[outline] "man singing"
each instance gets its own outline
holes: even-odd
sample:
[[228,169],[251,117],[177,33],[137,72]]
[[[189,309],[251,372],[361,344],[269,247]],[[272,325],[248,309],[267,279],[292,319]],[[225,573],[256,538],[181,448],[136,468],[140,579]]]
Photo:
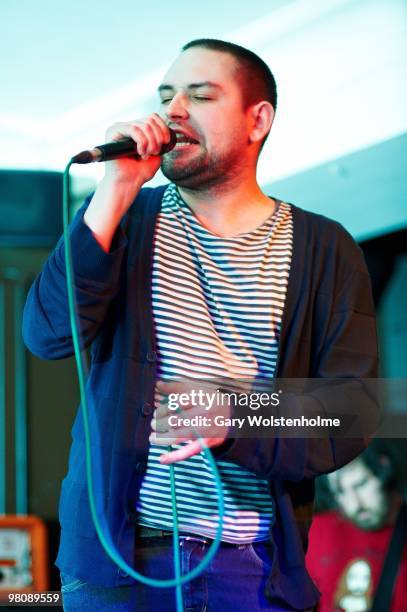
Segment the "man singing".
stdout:
[[[188,572],[205,556],[218,526],[217,493],[209,464],[199,442],[168,427],[168,395],[183,390],[185,383],[171,381],[221,378],[271,381],[275,378],[363,378],[376,376],[377,358],[375,321],[368,276],[361,252],[347,232],[335,222],[264,194],[256,180],[257,159],[273,123],[277,100],[276,85],[270,69],[257,55],[237,45],[206,38],[186,44],[158,87],[161,110],[143,119],[114,124],[105,134],[108,141],[129,137],[134,140],[142,159],[127,158],[106,162],[104,178],[70,224],[79,322],[85,345],[91,347],[92,361],[86,390],[95,432],[93,452],[99,453],[102,475],[99,493],[111,536],[126,562],[148,577],[173,578],[172,512],[168,463],[175,463],[182,574]],[[363,450],[365,443],[360,439],[302,438],[238,438],[224,432],[203,438],[216,459],[226,502],[221,546],[206,571],[183,587],[184,609],[209,611],[312,610],[320,597],[306,570],[304,559],[313,506],[314,476],[340,468]],[[121,572],[101,548],[91,517],[85,472],[85,450],[82,417],[79,413],[74,425],[68,475],[63,481],[60,504],[61,540],[57,564],[60,569],[65,610],[174,611],[174,589],[152,589]],[[24,319],[24,338],[31,351],[42,358],[57,359],[71,356],[73,349],[67,302],[62,239],[29,292]],[[169,183],[154,189],[143,187],[161,168]],[[330,394],[322,392],[307,400],[329,411]],[[177,143],[171,151],[160,157],[161,147],[170,140],[170,129],[176,133]]]

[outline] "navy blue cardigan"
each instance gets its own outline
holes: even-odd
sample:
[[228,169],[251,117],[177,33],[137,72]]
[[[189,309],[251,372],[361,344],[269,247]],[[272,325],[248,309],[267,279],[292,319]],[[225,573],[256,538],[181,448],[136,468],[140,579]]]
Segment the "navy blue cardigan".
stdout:
[[[71,224],[71,233],[79,315],[84,342],[91,347],[92,362],[87,386],[92,432],[94,461],[101,473],[95,474],[98,495],[98,513],[105,516],[112,537],[126,561],[132,566],[136,500],[147,462],[157,359],[151,298],[151,274],[155,220],[161,204],[164,187],[142,189],[117,231],[109,254],[103,251],[82,219],[89,197]],[[281,331],[277,376],[282,378],[377,377],[377,348],[375,318],[368,273],[360,250],[351,237],[339,224],[322,216],[305,211],[293,205],[293,254]],[[214,452],[216,457],[234,462],[269,480],[277,516],[270,534],[276,552],[265,592],[271,601],[289,604],[294,610],[314,606],[320,595],[304,568],[307,534],[312,517],[315,476],[334,470],[348,462],[364,449],[364,440],[334,439],[230,439]],[[62,484],[59,509],[62,531],[57,565],[64,572],[90,582],[108,586],[131,584],[133,580],[116,567],[101,547],[90,515],[85,472],[84,435],[82,417],[79,410],[73,428],[68,473]],[[30,290],[24,314],[23,334],[27,347],[44,360],[71,357],[73,351],[66,296],[63,244],[61,239]],[[315,401],[328,404],[329,396],[322,393]]]

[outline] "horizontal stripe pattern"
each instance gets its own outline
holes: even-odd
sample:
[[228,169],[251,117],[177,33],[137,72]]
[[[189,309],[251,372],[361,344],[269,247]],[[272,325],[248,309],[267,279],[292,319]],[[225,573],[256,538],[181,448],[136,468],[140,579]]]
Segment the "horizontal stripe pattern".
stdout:
[[[163,378],[180,378],[207,379],[219,377],[269,380],[273,378],[278,354],[278,344],[292,254],[292,227],[291,206],[278,201],[278,208],[261,226],[252,231],[230,238],[219,237],[203,227],[181,197],[175,185],[170,184],[165,192],[155,231],[152,288],[153,309],[158,353],[158,377]],[[234,543],[244,543],[267,539],[273,515],[273,502],[267,481],[231,462],[217,460],[225,499],[225,517],[222,540]],[[218,526],[217,495],[209,463],[205,455],[201,453],[175,465],[175,472],[179,528],[184,531],[214,537]],[[160,464],[158,459],[166,448],[151,444],[146,472],[141,488],[137,505],[139,524],[162,529],[173,529],[169,474],[169,467]],[[172,446],[180,448],[184,443]]]

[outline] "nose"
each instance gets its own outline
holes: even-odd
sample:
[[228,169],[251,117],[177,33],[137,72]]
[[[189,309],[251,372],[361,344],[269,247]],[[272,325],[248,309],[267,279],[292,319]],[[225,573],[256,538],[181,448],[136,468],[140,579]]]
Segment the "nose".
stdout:
[[349,514],[353,514],[357,512],[361,509],[362,505],[360,498],[357,492],[355,491],[348,491],[346,497],[346,501],[345,499],[344,504]]
[[186,102],[185,97],[181,92],[176,93],[170,103],[166,106],[165,111],[166,116],[171,120],[180,119],[187,119],[189,116]]

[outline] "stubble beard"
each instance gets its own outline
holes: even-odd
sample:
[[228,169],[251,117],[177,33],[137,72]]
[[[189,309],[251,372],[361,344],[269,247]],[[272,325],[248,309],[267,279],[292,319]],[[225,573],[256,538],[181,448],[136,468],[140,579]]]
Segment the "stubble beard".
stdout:
[[180,187],[197,190],[206,189],[225,183],[231,176],[238,161],[238,156],[237,152],[232,152],[226,157],[215,155],[209,156],[208,152],[203,151],[187,160],[178,159],[177,153],[170,152],[162,157],[161,166],[161,170],[166,178]]
[[387,504],[384,501],[385,506],[381,508],[376,510],[375,509],[363,510],[363,512],[369,512],[368,516],[362,518],[360,515],[361,511],[357,512],[348,518],[361,529],[367,531],[374,531],[382,528],[386,524],[386,520],[388,513],[389,509]]

